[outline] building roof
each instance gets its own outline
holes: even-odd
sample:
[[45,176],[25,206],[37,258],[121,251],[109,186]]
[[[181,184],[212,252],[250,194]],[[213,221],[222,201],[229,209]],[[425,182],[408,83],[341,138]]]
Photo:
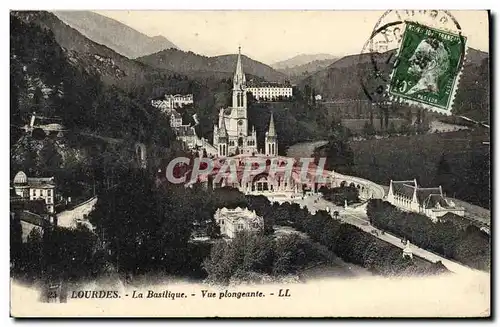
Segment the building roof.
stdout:
[[28,211],[22,211],[20,216],[20,220],[33,225],[41,227],[46,227],[50,225],[50,222],[46,219],[41,216]]
[[20,171],[15,176],[13,181],[15,186],[17,187],[21,187],[23,186],[27,187],[40,188],[54,188],[55,184],[54,177],[27,177],[27,176],[24,172]]
[[391,181],[392,189],[394,194],[408,198],[412,198],[416,187],[417,187],[416,180],[411,180],[413,181]]
[[14,183],[17,184],[22,184],[27,183],[27,176],[23,171],[19,171],[15,176],[14,179]]
[[54,177],[46,178],[32,178],[28,177],[28,184],[30,187],[43,188],[53,188],[55,187],[54,182]]
[[233,84],[236,85],[238,85],[246,83],[246,80],[245,75],[243,71],[241,60],[241,47],[239,47],[238,55],[237,60],[237,64],[234,76]]
[[249,87],[254,88],[263,88],[265,87],[270,88],[292,88],[292,85],[286,83],[274,82],[262,81],[264,82],[254,81],[253,80],[248,83]]
[[423,205],[425,204],[427,208],[434,207],[438,203],[445,205],[443,206],[448,206],[442,195],[441,189],[439,188],[417,188],[417,200],[419,204]]
[[224,207],[225,208],[220,208],[216,211],[220,216],[225,218],[225,219],[234,223],[242,219],[246,220],[257,221],[262,221],[262,217],[258,216],[255,211],[255,210],[252,211],[247,208],[242,208],[238,207],[233,209],[229,209]]
[[223,117],[221,121],[221,126],[219,127],[218,134],[219,137],[227,137],[228,135],[225,123],[225,118]]
[[270,121],[268,131],[268,136],[276,136],[275,126],[274,123],[273,114],[271,111],[271,114]]

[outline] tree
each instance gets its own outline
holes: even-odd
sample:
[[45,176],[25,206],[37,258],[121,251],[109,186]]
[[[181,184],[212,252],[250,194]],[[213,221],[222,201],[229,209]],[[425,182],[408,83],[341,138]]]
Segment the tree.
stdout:
[[272,240],[270,237],[261,235],[254,233],[243,232],[238,234],[230,241],[220,240],[213,246],[209,256],[203,263],[203,267],[207,272],[209,281],[221,284],[227,284],[233,276],[250,272],[265,273],[269,273],[272,268],[273,257],[272,248]]
[[63,162],[62,157],[58,152],[56,148],[55,143],[50,141],[45,143],[40,153],[40,162],[45,166],[41,169],[52,171],[61,167]]
[[395,135],[397,132],[394,122],[390,122],[389,126],[387,130],[387,133],[390,135]]
[[436,172],[433,184],[437,186],[441,186],[446,190],[453,186],[454,182],[454,177],[452,173],[451,168],[444,154],[442,154],[440,159],[438,163],[437,164]]
[[19,215],[19,211],[11,214],[10,225],[10,261],[14,266],[15,269],[17,269],[21,259],[23,243],[22,245],[22,228]]
[[374,126],[368,122],[365,122],[365,124],[363,128],[363,134],[368,137],[375,135],[376,132]]
[[275,240],[274,258],[272,270],[274,275],[285,275],[290,273],[294,273],[300,268],[304,266],[307,260],[306,255],[305,243],[298,234],[288,234]]
[[187,246],[196,216],[206,217],[199,212],[204,209],[193,205],[187,189],[182,186],[170,186],[174,189],[158,188],[145,171],[130,171],[114,189],[102,193],[89,219],[97,228],[99,235],[103,234],[112,253],[113,262],[117,264],[119,270],[134,273],[153,270],[172,272],[181,268],[185,260],[181,254],[186,255]]

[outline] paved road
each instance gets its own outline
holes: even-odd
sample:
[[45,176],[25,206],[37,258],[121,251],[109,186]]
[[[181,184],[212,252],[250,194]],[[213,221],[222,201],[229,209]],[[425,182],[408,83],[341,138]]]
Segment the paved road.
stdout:
[[[302,198],[290,199],[285,199],[287,201],[300,204],[308,208],[308,209],[312,214],[319,210],[324,210],[328,207],[330,208],[330,212],[339,211],[339,217],[343,222],[348,223],[357,227],[368,233],[370,233],[376,237],[402,249],[406,246],[401,242],[401,238],[385,233],[382,235],[380,230],[370,225],[365,212],[360,208],[353,208],[349,207],[345,209],[317,196],[310,196],[302,200]],[[410,247],[414,255],[418,256],[433,262],[441,261],[446,267],[449,270],[456,273],[470,273],[483,274],[487,275],[488,273],[471,268],[456,262],[452,261],[411,244]],[[281,202],[285,201],[284,198],[276,198],[270,197],[270,200]],[[377,231],[377,234],[373,234],[372,231]]]
[[[68,210],[61,212],[57,214],[58,222],[58,226],[69,228],[75,228],[77,224],[77,219],[83,219],[84,215],[88,215],[92,210],[97,201],[97,197],[94,197],[72,209],[73,210]],[[87,224],[91,227],[90,223]]]

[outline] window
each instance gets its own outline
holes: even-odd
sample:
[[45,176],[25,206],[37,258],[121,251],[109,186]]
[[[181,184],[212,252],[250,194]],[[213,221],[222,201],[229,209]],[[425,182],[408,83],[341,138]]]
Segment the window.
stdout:
[[243,230],[243,224],[239,223],[237,226],[238,230]]
[[34,188],[32,194],[33,192],[33,196],[36,196],[36,191]]

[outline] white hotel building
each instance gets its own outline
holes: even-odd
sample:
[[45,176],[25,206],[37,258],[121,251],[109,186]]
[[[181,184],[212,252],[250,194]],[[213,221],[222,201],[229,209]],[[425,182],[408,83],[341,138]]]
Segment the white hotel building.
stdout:
[[292,86],[269,84],[271,85],[253,86],[249,86],[246,90],[251,93],[257,100],[265,99],[274,100],[278,99],[280,96],[284,98],[288,98],[293,96]]

